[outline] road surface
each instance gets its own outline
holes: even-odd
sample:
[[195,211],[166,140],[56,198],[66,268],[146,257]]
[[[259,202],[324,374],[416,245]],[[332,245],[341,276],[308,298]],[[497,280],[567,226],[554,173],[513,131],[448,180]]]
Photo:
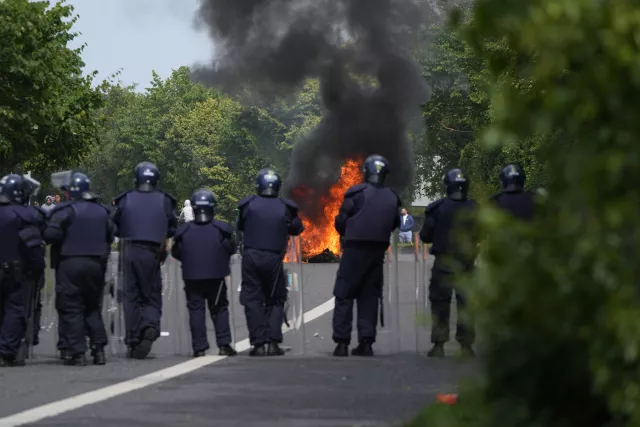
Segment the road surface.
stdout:
[[[356,358],[337,359],[330,356],[334,346],[331,340],[331,292],[337,264],[309,264],[288,266],[289,271],[298,274],[290,295],[292,306],[289,314],[304,309],[304,329],[300,316],[292,316],[291,323],[299,320],[298,328],[285,332],[285,344],[292,349],[285,357],[253,359],[247,356],[248,342],[242,307],[238,304],[239,260],[232,265],[234,331],[237,348],[245,352],[234,358],[217,357],[213,332],[210,324],[211,356],[195,359],[189,357],[191,353],[184,296],[179,279],[179,263],[169,261],[165,267],[163,335],[156,344],[149,359],[141,361],[123,359],[124,346],[118,344],[117,336],[112,337],[111,354],[107,366],[63,367],[55,356],[55,319],[52,295],[46,294],[41,342],[27,368],[0,369],[0,426],[34,425],[45,426],[192,426],[385,426],[398,425],[411,418],[440,391],[453,391],[459,378],[475,371],[473,362],[458,362],[454,356],[458,345],[449,343],[449,356],[442,360],[427,359],[424,355],[429,343],[428,325],[422,325],[417,320],[416,289],[422,302],[421,271],[417,271],[412,256],[401,255],[398,264],[398,299],[388,281],[392,302],[387,304],[385,316],[387,327],[380,330],[374,359]],[[114,307],[108,296],[105,300],[105,312]],[[303,293],[298,292],[301,273]],[[392,262],[387,273],[393,275],[394,267]],[[115,336],[119,328],[115,320]]]

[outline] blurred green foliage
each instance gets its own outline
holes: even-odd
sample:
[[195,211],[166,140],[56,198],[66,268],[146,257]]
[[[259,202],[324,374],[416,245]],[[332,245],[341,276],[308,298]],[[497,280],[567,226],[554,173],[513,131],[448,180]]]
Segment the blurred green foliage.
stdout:
[[[640,146],[637,139],[640,133],[638,90],[640,86],[640,9],[635,1],[551,0],[483,0],[475,3],[471,21],[463,25],[464,38],[477,56],[485,60],[490,99],[491,122],[481,135],[486,148],[525,157],[546,183],[550,197],[541,202],[539,217],[530,225],[517,224],[486,208],[482,217],[489,234],[483,253],[484,266],[473,280],[477,318],[484,337],[486,356],[483,361],[483,379],[467,396],[482,399],[471,424],[457,416],[438,418],[434,414],[416,425],[441,426],[530,426],[559,427],[640,426],[640,266],[640,234],[637,210],[640,205]],[[467,411],[464,391],[454,415]]]

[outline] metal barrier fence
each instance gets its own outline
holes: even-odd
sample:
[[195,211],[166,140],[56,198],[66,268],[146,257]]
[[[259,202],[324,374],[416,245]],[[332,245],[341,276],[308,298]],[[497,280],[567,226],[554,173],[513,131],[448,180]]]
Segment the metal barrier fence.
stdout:
[[[385,326],[379,327],[375,350],[377,354],[393,354],[401,352],[414,352],[423,353],[428,349],[430,338],[427,290],[433,258],[428,255],[425,247],[417,243],[417,232],[411,254],[399,253],[396,234],[387,255],[384,267],[383,306]],[[285,337],[284,346],[293,354],[307,354],[330,353],[333,349],[331,330],[332,295],[338,264],[313,264],[303,262],[299,238],[292,238],[284,264],[288,289],[287,316],[288,326],[284,325]],[[163,295],[163,314],[161,324],[161,335],[151,351],[154,356],[190,356],[192,352],[188,313],[180,262],[169,256],[162,268]],[[112,252],[106,274],[106,285],[102,310],[109,337],[108,350],[112,357],[126,356],[124,310],[124,281],[118,269],[119,252]],[[58,320],[55,305],[55,271],[47,269],[45,286],[42,292],[42,307],[40,339],[33,352],[36,357],[55,357],[58,353]],[[226,278],[233,345],[247,338],[246,323],[239,297],[241,286],[241,255],[233,255],[231,262],[231,274]],[[209,342],[215,349],[215,335],[211,319],[207,316]]]

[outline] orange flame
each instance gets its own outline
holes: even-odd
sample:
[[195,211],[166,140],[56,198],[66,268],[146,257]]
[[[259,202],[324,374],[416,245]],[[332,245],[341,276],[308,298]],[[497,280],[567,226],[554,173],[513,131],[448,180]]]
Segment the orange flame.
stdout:
[[[352,186],[362,182],[361,161],[348,159],[341,169],[341,175],[337,182],[329,189],[328,194],[320,198],[322,210],[313,220],[302,214],[300,216],[305,228],[301,236],[301,248],[304,260],[320,254],[327,249],[336,255],[340,253],[340,237],[334,226],[334,221],[335,217],[338,213],[344,197],[345,192]],[[310,192],[309,188],[299,187],[293,191],[300,197],[308,196]]]

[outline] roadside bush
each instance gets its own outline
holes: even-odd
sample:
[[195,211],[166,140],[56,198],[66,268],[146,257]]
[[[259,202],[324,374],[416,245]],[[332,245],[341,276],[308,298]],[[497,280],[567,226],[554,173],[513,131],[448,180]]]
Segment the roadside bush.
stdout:
[[[483,361],[483,381],[468,396],[480,396],[483,408],[475,410],[474,426],[553,427],[640,426],[640,251],[640,189],[640,26],[640,9],[635,1],[549,0],[482,0],[474,6],[472,22],[464,29],[476,52],[486,58],[493,86],[492,101],[493,119],[483,138],[488,147],[512,144],[534,136],[545,141],[540,149],[548,164],[549,196],[540,207],[540,217],[530,226],[507,223],[503,216],[485,210],[483,217],[489,236],[483,255],[484,267],[474,277],[475,299],[486,355]],[[432,417],[420,424],[434,427],[449,425],[469,426],[454,415],[445,421]]]

